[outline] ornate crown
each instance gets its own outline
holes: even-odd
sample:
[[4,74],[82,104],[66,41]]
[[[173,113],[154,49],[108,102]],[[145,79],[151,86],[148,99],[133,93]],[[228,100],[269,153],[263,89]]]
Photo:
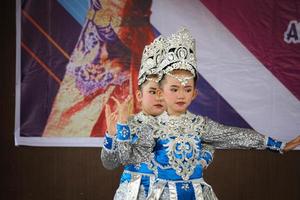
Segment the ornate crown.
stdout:
[[159,64],[163,60],[164,56],[165,39],[161,36],[159,36],[150,44],[145,46],[142,57],[140,71],[139,70],[138,81],[138,85],[140,85],[144,83],[147,79],[147,75],[155,74],[160,75],[157,70],[157,68]]
[[176,69],[182,69],[190,71],[193,75],[194,76],[196,76],[197,63],[196,59],[195,44],[195,40],[191,35],[189,31],[185,28],[181,28],[177,33],[171,35],[170,37],[166,38],[165,47],[165,53],[164,60],[160,63],[159,67],[159,71],[163,70],[165,74]]

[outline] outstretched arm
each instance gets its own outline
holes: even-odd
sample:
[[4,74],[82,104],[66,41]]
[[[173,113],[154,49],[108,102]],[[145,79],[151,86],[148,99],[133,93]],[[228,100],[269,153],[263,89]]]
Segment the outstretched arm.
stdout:
[[[282,142],[266,136],[259,133],[251,129],[241,128],[223,125],[213,121],[207,118],[206,117],[202,123],[203,136],[203,140],[208,143],[211,144],[217,148],[236,149],[252,149],[250,148],[259,149],[266,149],[266,148],[282,152],[285,148],[286,144]],[[295,145],[295,143],[292,144]]]

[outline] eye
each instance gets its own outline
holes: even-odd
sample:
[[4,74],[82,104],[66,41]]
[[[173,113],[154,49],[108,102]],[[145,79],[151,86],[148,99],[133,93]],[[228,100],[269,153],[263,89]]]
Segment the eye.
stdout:
[[192,91],[192,89],[186,89],[185,91],[188,93]]
[[155,95],[156,93],[157,92],[152,90],[148,92],[151,93],[149,94]]
[[177,92],[179,90],[175,88],[173,88],[169,89],[173,92]]

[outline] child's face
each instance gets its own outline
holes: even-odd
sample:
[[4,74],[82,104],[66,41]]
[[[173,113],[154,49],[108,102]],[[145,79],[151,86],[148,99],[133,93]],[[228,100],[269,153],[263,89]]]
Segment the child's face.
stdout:
[[139,90],[137,93],[137,98],[140,103],[141,101],[142,110],[144,113],[150,115],[155,116],[159,115],[163,112],[165,111],[166,107],[165,101],[163,100],[159,87],[158,83],[152,81],[153,79],[150,81],[146,81],[143,85],[141,91]]
[[[169,115],[179,115],[185,113],[188,107],[196,96],[197,92],[194,85],[194,80],[193,78],[189,79],[185,85],[184,85],[177,79],[169,75],[165,75],[164,79],[161,86],[162,88],[162,94],[165,101],[167,105],[167,111]],[[188,71],[184,70],[175,70],[171,72],[171,74],[179,78],[190,77],[193,75]]]

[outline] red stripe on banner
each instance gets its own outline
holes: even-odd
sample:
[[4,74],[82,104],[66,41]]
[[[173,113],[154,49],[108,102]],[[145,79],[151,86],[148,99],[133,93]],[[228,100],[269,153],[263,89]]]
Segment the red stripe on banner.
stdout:
[[23,16],[25,16],[27,20],[29,20],[34,26],[35,27],[48,39],[50,43],[54,45],[63,55],[65,58],[69,60],[70,58],[70,56],[55,42],[49,34],[47,34],[47,33],[33,18],[23,10],[22,11]]
[[31,50],[29,47],[22,42],[21,43],[22,48],[26,50],[26,52],[30,54],[40,65],[40,66],[44,68],[47,73],[57,82],[58,82],[60,85],[61,81],[51,70],[41,59],[39,59],[37,55],[32,51]]
[[[300,2],[292,0],[281,1],[259,0],[243,0],[245,1],[233,0],[222,1],[214,0],[200,0],[237,38],[259,61],[299,99],[300,99],[300,30],[296,25],[300,26]],[[290,27],[291,22],[294,22],[294,26]]]

